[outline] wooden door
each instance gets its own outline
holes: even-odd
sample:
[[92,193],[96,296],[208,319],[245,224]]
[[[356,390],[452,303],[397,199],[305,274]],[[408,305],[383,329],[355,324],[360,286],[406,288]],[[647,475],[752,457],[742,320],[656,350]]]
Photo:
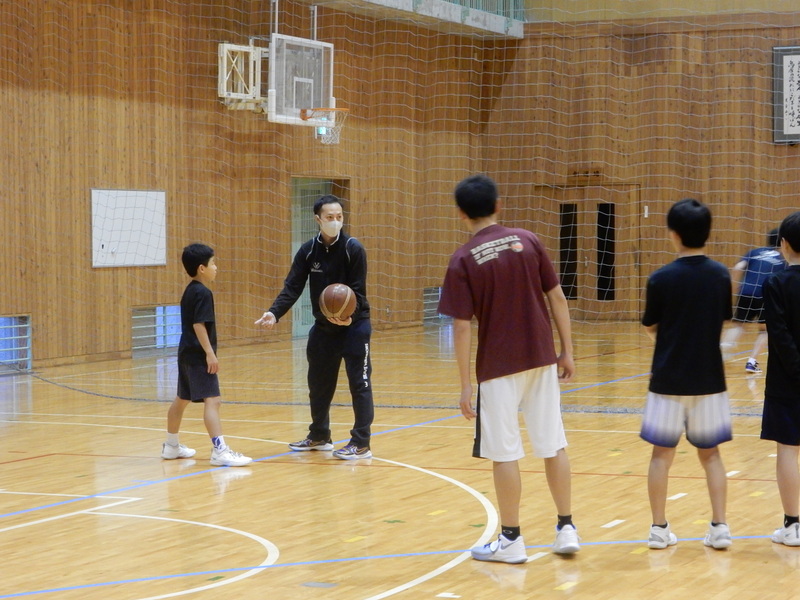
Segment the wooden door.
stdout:
[[[302,244],[318,233],[318,229],[313,213],[313,206],[317,199],[324,195],[332,193],[332,181],[313,178],[292,178],[292,242],[291,257],[292,259]],[[292,338],[306,338],[314,321],[308,283],[301,296],[292,308]]]
[[638,258],[639,226],[638,188],[631,186],[610,187],[604,186],[551,187],[559,212],[558,243],[559,252],[557,265],[565,293],[570,303],[572,317],[577,320],[602,321],[638,320],[640,316],[642,292]]

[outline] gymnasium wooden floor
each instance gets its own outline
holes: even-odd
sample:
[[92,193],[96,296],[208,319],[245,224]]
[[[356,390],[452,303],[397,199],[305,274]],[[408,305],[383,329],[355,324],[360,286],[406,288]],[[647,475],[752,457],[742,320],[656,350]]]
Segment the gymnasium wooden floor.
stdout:
[[[234,448],[257,459],[250,468],[211,468],[200,406],[187,409],[181,440],[198,450],[193,460],[162,461],[159,456],[168,405],[175,389],[175,358],[147,358],[41,370],[34,374],[0,377],[0,423],[3,445],[0,455],[0,597],[70,600],[192,598],[200,599],[349,600],[464,598],[704,598],[797,598],[800,584],[800,551],[771,543],[768,536],[782,518],[774,471],[774,445],[758,440],[764,376],[745,377],[743,365],[753,334],[749,332],[727,365],[736,439],[722,447],[729,478],[728,520],[735,540],[731,550],[715,552],[701,544],[710,511],[702,471],[692,448],[683,440],[672,471],[668,515],[680,542],[669,550],[649,551],[645,542],[650,522],[646,483],[650,447],[638,437],[640,410],[646,390],[652,346],[637,324],[575,324],[578,378],[564,387],[563,402],[573,474],[573,512],[584,545],[574,559],[552,555],[554,507],[547,491],[541,461],[530,456],[523,460],[523,531],[531,560],[524,566],[475,562],[464,551],[494,538],[498,528],[490,463],[471,458],[472,425],[457,412],[457,380],[449,326],[375,333],[373,343],[376,413],[372,460],[347,462],[325,453],[289,453],[286,443],[303,438],[307,430],[304,341],[221,349],[225,437]],[[346,392],[339,391],[332,414],[335,443],[346,442],[352,419]]]

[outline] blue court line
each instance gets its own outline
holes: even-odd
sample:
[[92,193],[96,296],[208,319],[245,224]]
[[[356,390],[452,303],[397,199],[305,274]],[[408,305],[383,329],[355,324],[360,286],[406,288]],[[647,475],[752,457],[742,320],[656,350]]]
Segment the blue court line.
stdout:
[[[153,485],[211,472],[217,469],[211,469],[164,479],[145,482],[101,493],[78,497],[47,505],[25,509],[4,514],[0,514],[0,519],[45,509],[71,504],[79,501],[113,495]],[[374,437],[454,419],[463,416],[458,413],[452,415],[431,420],[374,433]],[[563,391],[562,395],[648,376],[649,372],[601,382],[581,387]],[[582,412],[591,409],[595,412],[611,412],[613,407],[571,407],[562,405],[562,408],[570,412]],[[294,454],[292,451],[264,457],[255,460],[252,462],[262,462],[285,456]],[[55,385],[75,389],[37,376],[41,380]],[[624,412],[641,412],[641,409],[625,409]],[[341,440],[335,444],[345,443],[350,440]],[[741,416],[761,416],[749,413]],[[138,400],[134,398],[123,398],[131,400]]]
[[459,413],[451,415],[417,423],[410,425],[401,426],[372,434],[372,437],[374,437],[413,428],[425,426],[449,420],[464,416]]
[[[104,587],[123,584],[154,581],[188,577],[240,572],[249,570],[346,562],[378,559],[383,558],[397,558],[465,553],[469,549],[463,550],[444,551],[335,559],[293,563],[286,563],[252,567],[245,567],[161,576],[155,576],[107,582],[0,595],[0,599],[23,597],[51,593]],[[226,467],[214,468],[163,479],[145,482],[101,493],[78,497],[47,505],[25,509],[0,515],[0,519],[7,517],[70,504],[89,499],[106,499],[106,497],[149,486],[212,472]],[[461,414],[455,414],[450,416],[444,417],[374,433],[373,437],[457,418]],[[650,375],[649,372],[563,391],[562,394],[594,388]],[[646,544],[647,540],[627,540],[629,541],[582,542],[582,547],[591,546],[626,544]],[[290,451],[257,459],[253,462],[260,462],[295,454]],[[733,539],[762,539],[770,536],[734,536]],[[551,549],[550,544],[525,547],[531,549]],[[685,538],[678,541],[700,541],[704,538]],[[343,439],[336,445],[348,441]]]
[[[171,403],[173,399],[139,398],[127,396],[119,396],[91,391],[48,379],[35,373],[30,373],[29,375],[43,382],[72,391],[109,399],[120,400],[127,400],[141,402]],[[616,379],[600,382],[577,388],[562,391],[562,395],[593,388],[648,376],[649,372]],[[225,400],[225,404],[239,405],[294,406],[307,405],[307,401],[300,402],[282,401],[275,401],[263,402]],[[431,407],[420,406],[376,404],[375,406],[381,408],[421,408],[446,409],[450,407],[435,406]],[[350,403],[332,403],[331,406],[340,407],[350,407]]]
[[[37,590],[0,595],[0,599],[25,597],[44,594],[73,591],[85,589],[95,589],[109,586],[159,581],[192,577],[203,577],[244,572],[248,571],[292,567],[307,567],[317,565],[333,564],[383,559],[412,558],[419,557],[467,553],[469,549],[450,550],[368,556],[308,561],[244,567],[240,567],[167,575],[152,576],[56,588]],[[618,545],[647,544],[647,540],[623,540],[625,541],[582,542],[580,547]],[[551,544],[527,545],[527,550],[551,550]],[[764,539],[770,536],[733,536],[733,540],[758,539]],[[680,542],[701,541],[705,538],[679,538]],[[650,551],[658,553],[659,549]]]
[[574,388],[569,390],[562,391],[562,395],[578,391],[581,391],[610,384],[612,384],[648,376],[652,373],[648,372],[646,373],[638,374],[625,377],[613,380],[603,381],[605,382],[599,382],[578,388]]
[[[4,518],[71,504],[77,502],[94,498],[103,499],[108,496],[112,496],[149,486],[209,473],[220,469],[237,467],[216,467],[216,468],[199,471],[162,479],[146,481],[133,485],[105,492],[72,498],[50,504],[20,510],[0,515],[0,519]],[[374,433],[371,435],[374,437],[407,429],[431,424],[454,418],[461,415],[452,415],[423,422]],[[252,462],[262,462],[291,455],[296,455],[296,452],[289,451],[256,459]],[[348,442],[350,438],[336,442],[336,446]]]
[[[211,472],[217,469],[211,469],[164,479],[141,483],[106,492],[73,498],[56,503],[25,509],[4,514],[0,514],[0,519],[8,517],[66,505],[85,500],[123,493],[132,490]],[[452,415],[431,420],[374,433],[374,437],[454,419],[462,416],[459,412]],[[562,394],[568,394],[572,392],[585,390],[606,385],[648,376],[650,372],[592,384],[582,387],[563,391]],[[596,412],[612,412],[612,407],[571,407],[562,405],[562,408],[570,412],[582,412],[591,409]],[[295,454],[291,451],[256,459],[252,462],[263,462],[277,458]],[[625,409],[625,412],[641,412],[641,409]],[[341,440],[335,444],[345,443],[350,440]],[[761,416],[759,415],[743,415],[747,416]],[[217,467],[221,468],[231,468],[229,467]]]

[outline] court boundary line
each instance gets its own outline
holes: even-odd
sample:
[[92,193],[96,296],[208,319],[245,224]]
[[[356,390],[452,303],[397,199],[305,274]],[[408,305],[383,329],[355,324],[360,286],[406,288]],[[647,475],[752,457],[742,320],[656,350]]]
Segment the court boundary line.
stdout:
[[[34,595],[103,587],[109,586],[186,577],[216,575],[247,570],[253,570],[264,571],[277,568],[306,567],[317,565],[333,564],[374,560],[412,558],[456,553],[465,555],[469,553],[469,549],[455,549],[424,552],[405,553],[365,556],[274,564],[259,566],[237,567],[204,571],[112,581],[59,588],[47,589],[1,595],[0,599],[14,598]],[[589,542],[582,542],[581,546],[582,550],[594,546],[629,545],[640,544],[646,547],[648,539],[638,539],[636,540],[616,540]],[[552,555],[558,560],[574,560],[569,558],[565,559],[553,553],[550,544],[525,545],[526,550],[548,549],[547,555]],[[732,540],[753,540],[770,539],[770,535],[732,536]],[[677,542],[702,542],[704,537],[679,538]],[[661,550],[649,550],[658,554]]]

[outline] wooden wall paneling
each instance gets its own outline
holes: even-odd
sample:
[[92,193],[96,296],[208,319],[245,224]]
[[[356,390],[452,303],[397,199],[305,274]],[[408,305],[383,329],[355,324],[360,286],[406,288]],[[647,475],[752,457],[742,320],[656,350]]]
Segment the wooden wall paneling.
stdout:
[[611,148],[615,141],[609,134],[605,121],[611,121],[612,118],[605,119],[607,114],[615,114],[613,105],[609,106],[612,91],[616,84],[609,70],[614,65],[601,37],[584,40],[585,44],[568,54],[569,62],[566,68],[569,69],[568,90],[572,125],[568,130],[568,135],[571,142],[565,156],[567,163],[567,178],[591,176],[603,173],[603,157]]
[[[661,121],[669,102],[661,97],[662,92],[659,81],[666,76],[668,61],[663,58],[673,41],[666,35],[628,35],[622,38],[622,55],[627,60],[626,79],[629,101],[630,156],[628,170],[629,178],[643,183],[640,197],[642,210],[640,250],[640,262],[643,271],[652,270],[660,253],[669,251],[664,229],[663,208],[669,203],[663,190],[674,183],[672,175],[664,170],[678,156],[674,145],[667,144]],[[650,161],[637,160],[645,148],[649,151]]]
[[230,281],[229,301],[236,304],[229,307],[232,327],[228,333],[228,339],[263,339],[263,333],[253,327],[253,322],[267,308],[281,286],[291,260],[290,190],[286,162],[278,157],[278,149],[288,137],[287,127],[269,123],[263,115],[242,119],[235,113],[222,111],[221,115],[234,131],[234,141],[224,152],[224,160],[235,166],[226,177],[235,221],[228,240],[225,262]]
[[418,194],[418,140],[415,129],[422,115],[421,108],[423,62],[417,57],[413,46],[404,43],[412,33],[405,25],[398,25],[376,37],[373,49],[373,86],[370,101],[373,105],[376,129],[374,160],[371,173],[365,175],[370,182],[368,218],[378,236],[372,240],[374,259],[370,267],[374,274],[371,294],[376,307],[376,319],[409,321],[414,319],[414,279],[416,267],[413,255],[418,233],[414,218],[414,210]]
[[[711,239],[713,249],[720,257],[729,254],[738,243],[745,228],[753,229],[754,214],[757,210],[757,202],[747,201],[752,188],[750,184],[755,178],[755,166],[747,156],[750,140],[755,140],[754,111],[755,106],[752,96],[751,80],[747,71],[762,70],[756,65],[747,65],[747,69],[742,68],[746,58],[741,52],[731,53],[727,47],[732,40],[726,35],[708,36],[708,50],[721,58],[709,69],[713,84],[709,97],[710,104],[709,127],[720,134],[715,136],[711,150],[713,157],[710,173],[713,190],[708,196],[714,211],[717,205],[732,204],[734,209],[730,213],[715,221]],[[763,65],[763,70],[766,76],[768,65]]]
[[480,110],[483,92],[481,82],[486,64],[484,49],[485,43],[479,40],[449,36],[431,37],[423,86],[422,100],[424,108],[419,136],[420,153],[419,168],[426,176],[420,179],[415,221],[420,232],[416,254],[418,259],[416,304],[418,309],[422,307],[422,293],[425,287],[438,287],[442,283],[449,256],[466,238],[466,227],[458,218],[452,190],[461,178],[481,170],[478,160],[480,155],[472,150],[480,147]]
[[34,283],[37,279],[36,241],[32,233],[36,230],[34,226],[40,215],[41,207],[31,201],[24,170],[17,168],[20,163],[35,164],[34,146],[30,140],[35,131],[31,122],[27,122],[27,113],[24,107],[26,96],[17,92],[17,88],[3,87],[0,91],[0,100],[4,105],[3,121],[9,124],[4,144],[0,145],[0,164],[5,165],[3,182],[0,186],[0,202],[3,208],[3,225],[0,229],[0,241],[7,259],[7,268],[0,276],[0,281],[7,293],[0,294],[0,315],[28,314],[32,309],[31,303],[34,297]]
[[[37,360],[54,362],[126,353],[131,306],[176,303],[186,281],[178,257],[188,232],[216,246],[226,268],[219,291],[229,341],[255,339],[247,312],[272,298],[286,271],[286,225],[290,176],[300,173],[349,180],[354,231],[370,250],[370,296],[390,314],[376,313],[385,325],[418,324],[421,287],[439,283],[447,256],[465,237],[452,211],[452,189],[460,175],[483,170],[496,178],[504,196],[514,202],[548,202],[535,186],[565,185],[573,173],[599,166],[608,183],[637,185],[650,216],[641,223],[643,270],[658,266],[671,256],[664,234],[664,215],[672,201],[689,194],[714,202],[716,230],[712,248],[715,255],[733,258],[764,234],[744,233],[738,223],[777,221],[796,205],[797,148],[770,143],[770,47],[793,42],[799,32],[789,19],[781,28],[737,30],[723,20],[685,19],[682,23],[526,26],[527,38],[520,42],[478,42],[320,8],[320,37],[337,44],[337,98],[352,111],[342,146],[324,149],[300,128],[270,124],[263,117],[224,110],[216,97],[216,44],[269,33],[269,3],[192,4],[180,2],[136,4],[113,1],[102,3],[5,4],[1,26],[0,78],[7,109],[0,118],[0,131],[8,144],[0,170],[4,207],[19,218],[9,230],[15,241],[5,246],[19,267],[0,275],[0,285],[21,293],[0,299],[0,314],[32,313]],[[170,244],[167,267],[97,271],[90,268],[88,193],[92,187],[166,190]],[[281,29],[295,35],[310,35],[310,17],[306,5],[284,2]],[[553,239],[544,221],[535,225]],[[73,257],[73,270],[61,255]]]

